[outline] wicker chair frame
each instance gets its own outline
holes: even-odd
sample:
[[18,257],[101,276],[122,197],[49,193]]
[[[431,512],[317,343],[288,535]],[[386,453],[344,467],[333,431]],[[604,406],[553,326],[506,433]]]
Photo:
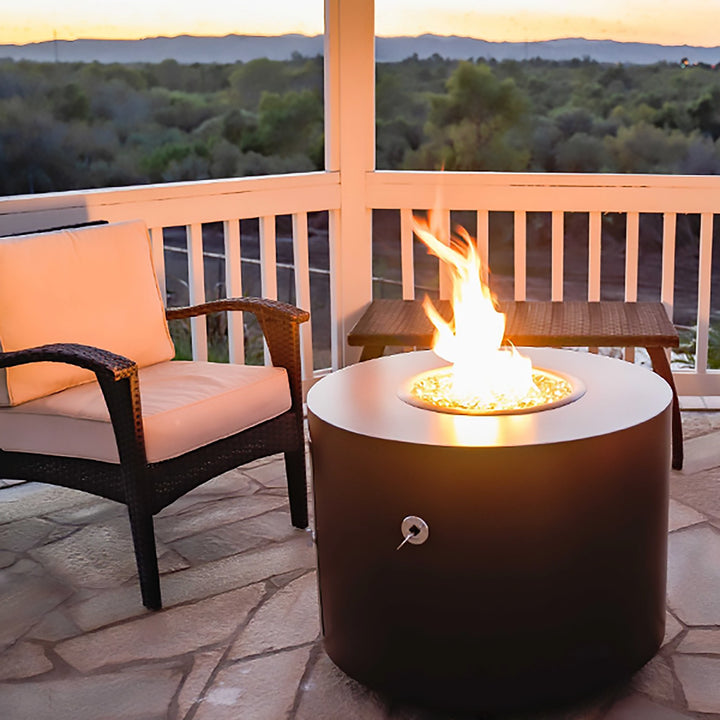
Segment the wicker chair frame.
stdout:
[[299,325],[309,319],[309,313],[293,306],[272,300],[245,297],[219,300],[189,307],[167,309],[167,320],[180,319],[222,311],[245,311],[255,315],[265,337],[273,364],[287,370],[292,400],[291,408],[279,416],[229,437],[174,458],[156,463],[147,463],[137,366],[132,360],[96,347],[69,343],[49,345],[0,354],[0,368],[41,361],[69,363],[95,372],[108,409],[119,452],[119,464],[84,459],[15,452],[0,451],[0,478],[37,481],[80,490],[125,504],[128,509],[143,603],[150,610],[160,609],[162,605],[153,521],[154,515],[187,492],[223,472],[264,456],[284,453],[292,525],[306,529],[308,520]]

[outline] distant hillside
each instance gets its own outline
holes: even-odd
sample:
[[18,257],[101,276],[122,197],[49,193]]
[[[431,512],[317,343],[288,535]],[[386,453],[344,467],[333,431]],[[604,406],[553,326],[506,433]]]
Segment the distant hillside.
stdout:
[[[323,37],[292,34],[272,37],[230,35],[223,37],[207,37],[189,36],[148,38],[139,40],[103,40],[83,39],[72,41],[52,41],[20,45],[0,45],[0,58],[51,62],[55,60],[110,63],[157,62],[170,58],[182,63],[230,63],[264,57],[276,60],[287,60],[295,53],[309,58],[323,53]],[[602,62],[645,64],[663,61],[678,62],[687,57],[691,64],[701,62],[713,65],[720,62],[720,47],[671,46],[573,38],[536,42],[490,42],[473,38],[452,36],[448,37],[427,34],[417,37],[400,37],[376,38],[377,61],[398,61],[416,54],[422,59],[436,54],[449,59],[487,58],[524,60],[537,57],[550,60],[566,60],[585,57]]]

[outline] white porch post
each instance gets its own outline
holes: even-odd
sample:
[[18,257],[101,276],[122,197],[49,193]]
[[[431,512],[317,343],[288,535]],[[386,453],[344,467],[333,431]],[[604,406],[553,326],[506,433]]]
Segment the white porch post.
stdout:
[[326,171],[339,171],[341,184],[341,209],[330,213],[330,251],[333,370],[358,359],[357,349],[347,346],[345,337],[372,298],[372,232],[371,213],[366,200],[366,175],[375,168],[375,70],[374,47],[374,0],[325,0],[325,153]]

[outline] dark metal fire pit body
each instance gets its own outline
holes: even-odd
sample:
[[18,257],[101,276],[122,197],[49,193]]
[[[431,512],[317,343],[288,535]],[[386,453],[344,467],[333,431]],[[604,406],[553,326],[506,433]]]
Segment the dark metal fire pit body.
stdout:
[[[568,405],[529,414],[494,416],[459,416],[412,407],[397,396],[398,387],[410,376],[441,364],[432,352],[408,353],[360,363],[326,377],[309,391],[308,406],[312,451],[321,611],[326,652],[343,671],[367,685],[405,699],[439,707],[480,711],[517,708],[570,700],[630,674],[648,660],[660,646],[664,631],[671,390],[656,374],[621,361],[576,352],[547,349],[523,349],[536,366],[573,375],[586,385],[586,394]],[[412,537],[401,548],[404,532]]]

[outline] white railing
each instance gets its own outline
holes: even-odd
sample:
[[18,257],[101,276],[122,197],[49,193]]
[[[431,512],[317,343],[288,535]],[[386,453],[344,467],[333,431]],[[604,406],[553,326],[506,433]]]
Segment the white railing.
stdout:
[[[367,210],[394,210],[400,213],[401,296],[412,299],[415,293],[415,257],[411,225],[412,211],[437,208],[449,228],[451,211],[474,212],[478,243],[486,253],[490,242],[489,221],[494,213],[511,213],[513,220],[513,292],[516,300],[527,298],[528,213],[547,213],[551,219],[549,299],[563,300],[567,250],[573,242],[587,245],[587,298],[599,300],[604,290],[601,270],[603,214],[617,213],[625,216],[624,298],[637,300],[640,268],[641,216],[646,213],[662,216],[662,259],[657,294],[672,315],[677,291],[675,264],[677,217],[685,214],[699,215],[695,368],[675,372],[680,395],[720,395],[720,373],[708,369],[708,342],[711,317],[712,248],[714,216],[720,195],[720,178],[710,177],[400,172],[367,172],[364,203]],[[348,355],[340,329],[347,325],[338,308],[346,307],[343,283],[338,281],[336,257],[352,258],[353,248],[343,247],[340,254],[342,197],[339,172],[329,172],[37,195],[0,198],[0,235],[96,220],[144,219],[150,229],[159,281],[165,292],[166,228],[185,226],[188,263],[188,294],[191,304],[205,301],[205,257],[202,230],[204,224],[222,222],[226,295],[233,296],[243,294],[241,267],[241,221],[257,218],[259,230],[261,293],[266,297],[277,298],[276,219],[281,216],[291,216],[295,302],[305,309],[311,309],[310,276],[317,270],[310,267],[308,245],[308,213],[325,210],[329,217],[331,347],[322,349],[334,368]],[[314,361],[311,324],[304,324],[302,342],[304,377],[308,382],[321,370]],[[242,318],[227,319],[230,361],[244,358]],[[207,358],[207,335],[204,317],[192,322],[192,352],[197,359]],[[569,213],[587,214],[587,237],[567,237],[564,221]],[[353,236],[353,242],[372,242],[372,238]],[[447,292],[441,275],[440,294]],[[367,247],[357,246],[357,253],[367,253]]]
[[[625,215],[625,244],[624,299],[631,302],[638,299],[640,220],[642,214],[660,215],[662,219],[661,275],[657,294],[672,319],[676,292],[676,231],[678,215],[699,215],[697,278],[696,339],[695,368],[674,372],[680,395],[720,395],[720,373],[708,368],[708,357],[713,275],[712,252],[714,217],[720,210],[720,176],[684,176],[469,173],[374,172],[367,175],[367,203],[374,209],[400,209],[400,258],[402,270],[402,297],[415,297],[412,210],[438,209],[443,225],[450,228],[450,210],[475,212],[477,240],[481,251],[487,258],[489,239],[489,219],[492,213],[505,212],[513,215],[513,260],[514,300],[525,300],[527,295],[527,215],[534,212],[551,214],[550,300],[561,301],[564,293],[565,256],[568,243],[585,243],[587,247],[587,300],[600,300],[603,289],[601,278],[602,224],[605,213]],[[568,213],[583,213],[588,215],[588,233],[586,237],[566,237],[565,220]],[[439,291],[441,296],[448,293],[441,274]]]

